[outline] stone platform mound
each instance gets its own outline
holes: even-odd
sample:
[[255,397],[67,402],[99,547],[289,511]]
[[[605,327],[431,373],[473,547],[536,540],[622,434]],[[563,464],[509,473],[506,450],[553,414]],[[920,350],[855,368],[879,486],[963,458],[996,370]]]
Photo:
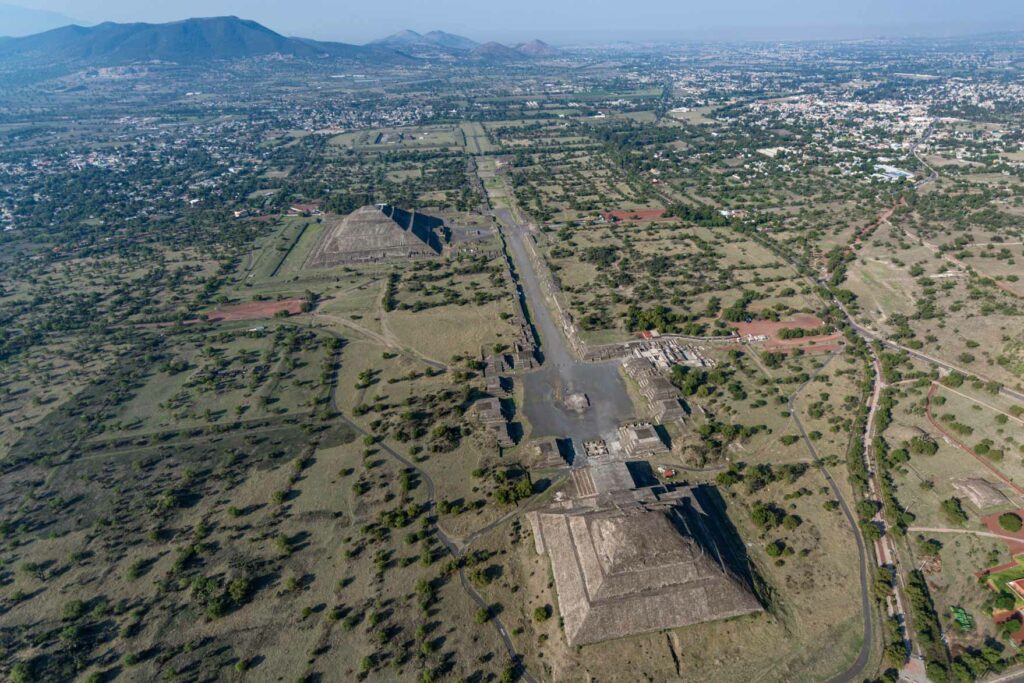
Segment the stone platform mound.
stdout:
[[309,268],[326,268],[349,263],[385,261],[403,259],[436,257],[442,252],[440,232],[444,222],[437,218],[404,210],[387,204],[363,206],[326,229],[324,235],[311,253],[305,266]]
[[573,646],[757,612],[763,610],[747,583],[734,573],[725,559],[726,552],[715,528],[688,487],[669,492],[650,489],[616,492],[562,504],[527,515],[533,525],[537,550],[550,558],[567,642]]

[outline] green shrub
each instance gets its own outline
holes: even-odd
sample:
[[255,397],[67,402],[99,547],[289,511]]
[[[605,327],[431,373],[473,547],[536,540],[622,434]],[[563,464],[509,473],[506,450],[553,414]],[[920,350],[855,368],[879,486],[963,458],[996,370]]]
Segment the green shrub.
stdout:
[[1024,525],[1020,516],[1012,512],[1008,512],[999,516],[998,520],[1001,527],[1005,530],[1012,532],[1019,532]]

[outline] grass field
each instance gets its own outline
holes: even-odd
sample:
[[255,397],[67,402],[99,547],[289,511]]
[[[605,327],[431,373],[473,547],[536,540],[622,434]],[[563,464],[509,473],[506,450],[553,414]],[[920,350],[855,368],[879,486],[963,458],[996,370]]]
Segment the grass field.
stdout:
[[310,223],[307,219],[284,219],[282,228],[274,237],[266,240],[257,255],[247,277],[254,280],[261,281],[277,277],[281,272],[284,262],[289,259],[296,246],[300,241]]
[[330,145],[350,148],[359,151],[397,149],[427,149],[449,147],[462,147],[466,145],[462,131],[458,126],[442,125],[364,130],[340,134],[330,139]]
[[286,328],[276,327],[268,334],[229,334],[229,341],[216,343],[201,337],[173,348],[173,359],[185,369],[174,372],[154,368],[147,380],[109,420],[107,432],[125,431],[134,435],[234,421],[238,418],[248,419],[309,411],[308,400],[316,385],[321,363],[327,355],[314,335],[294,348],[284,340],[291,332]]
[[465,147],[468,154],[479,154],[492,152],[499,149],[489,141],[488,136],[483,124],[476,122],[469,122],[460,124],[460,128],[465,139]]

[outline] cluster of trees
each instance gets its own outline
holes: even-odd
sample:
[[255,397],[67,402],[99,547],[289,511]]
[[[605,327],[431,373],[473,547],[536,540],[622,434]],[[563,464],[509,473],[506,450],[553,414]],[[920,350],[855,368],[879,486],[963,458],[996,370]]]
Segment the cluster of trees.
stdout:
[[909,572],[907,576],[906,595],[910,605],[912,620],[920,647],[926,663],[926,671],[931,681],[948,681],[950,662],[949,653],[943,640],[941,625],[924,574],[916,569]]
[[494,491],[494,499],[499,503],[505,505],[515,505],[520,501],[528,498],[534,494],[534,485],[528,473],[521,468],[515,467],[502,470],[495,470],[492,474],[492,479],[497,485]]
[[792,484],[799,480],[809,467],[804,463],[785,464],[781,465],[761,464],[748,467],[743,463],[733,463],[728,470],[719,474],[716,479],[718,484],[724,486],[731,486],[740,482],[746,483],[747,492],[752,494],[764,488],[773,483],[780,482]]
[[388,276],[385,288],[383,303],[384,310],[388,312],[394,311],[397,306],[397,288],[401,275],[396,271],[392,271]]
[[[628,331],[636,331],[657,330],[663,333],[675,333],[696,336],[706,336],[708,332],[707,324],[698,321],[703,317],[699,314],[683,314],[674,311],[670,308],[660,304],[644,309],[635,304],[631,304],[627,310],[625,324]],[[722,335],[727,335],[729,331],[723,331]]]
[[666,215],[675,217],[685,222],[708,227],[720,227],[729,225],[730,221],[717,209],[711,206],[703,205],[695,205],[678,203],[667,206]]

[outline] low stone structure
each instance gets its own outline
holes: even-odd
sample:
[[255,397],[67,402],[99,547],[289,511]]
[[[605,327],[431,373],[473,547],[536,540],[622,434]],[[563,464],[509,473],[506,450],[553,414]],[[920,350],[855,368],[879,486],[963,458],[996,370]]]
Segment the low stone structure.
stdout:
[[513,446],[514,442],[509,433],[508,423],[502,411],[500,399],[492,396],[478,401],[472,406],[477,417],[486,430],[494,436],[499,446],[507,448]]
[[602,439],[594,439],[582,442],[585,455],[590,458],[609,455],[608,443]]
[[968,499],[979,511],[1009,505],[1009,500],[996,485],[986,479],[978,478],[969,478],[952,482],[953,487],[962,495]]
[[624,425],[619,428],[620,443],[625,454],[629,457],[649,456],[661,453],[667,453],[669,449],[664,442],[653,425],[641,422]]
[[550,469],[562,467],[568,464],[563,456],[557,439],[553,437],[548,437],[534,440],[531,445],[535,459],[532,466],[541,469]]
[[624,362],[623,368],[627,375],[636,382],[640,392],[648,402],[653,416],[656,420],[662,423],[673,420],[683,419],[686,414],[681,401],[681,394],[678,388],[666,377],[662,374],[651,360],[640,357],[631,357]]

